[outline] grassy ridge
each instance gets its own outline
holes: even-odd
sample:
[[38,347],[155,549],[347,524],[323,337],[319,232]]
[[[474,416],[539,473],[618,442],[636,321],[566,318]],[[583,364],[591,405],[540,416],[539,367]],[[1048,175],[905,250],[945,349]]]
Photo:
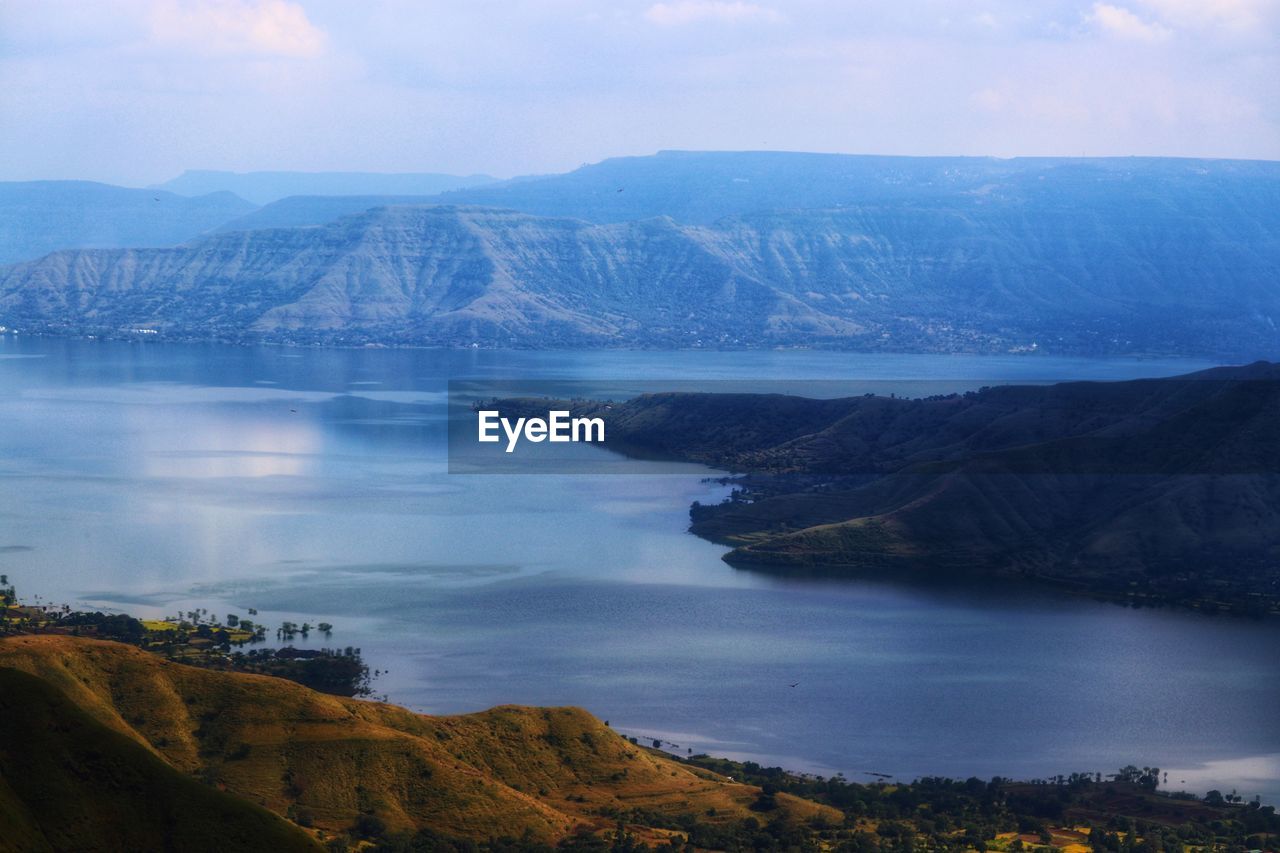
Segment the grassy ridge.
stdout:
[[[425,717],[391,705],[324,695],[279,678],[212,671],[172,663],[128,645],[73,637],[28,635],[0,639],[0,671],[37,676],[46,690],[59,693],[100,731],[147,754],[183,778],[196,777],[221,790],[334,837],[371,825],[380,832],[411,833],[424,830],[473,841],[503,836],[551,844],[574,833],[612,830],[618,811],[633,810],[670,816],[716,814],[715,823],[748,818],[761,791],[635,746],[581,709],[504,707],[457,717]],[[780,798],[769,819],[792,823],[840,816],[828,807],[793,797]],[[638,838],[658,842],[668,835],[661,827],[638,824],[628,829]]]
[[681,760],[636,745],[580,709],[506,706],[475,714],[433,718],[385,704],[325,695],[279,678],[213,671],[167,661],[129,645],[60,635],[18,635],[0,639],[0,851],[209,851],[370,850],[379,853],[636,853],[646,847],[693,850],[906,853],[923,850],[1052,853],[1152,853],[1193,850],[1274,849],[1280,823],[1273,808],[1226,797],[1157,794],[1159,769],[1130,767],[1110,776],[1089,773],[1028,782],[935,779],[861,784],[702,756]]
[[318,851],[321,846],[302,829],[245,800],[217,790],[179,771],[138,741],[101,723],[47,681],[15,669],[0,668],[0,849],[18,851],[91,850],[150,850],[221,851],[239,849]]

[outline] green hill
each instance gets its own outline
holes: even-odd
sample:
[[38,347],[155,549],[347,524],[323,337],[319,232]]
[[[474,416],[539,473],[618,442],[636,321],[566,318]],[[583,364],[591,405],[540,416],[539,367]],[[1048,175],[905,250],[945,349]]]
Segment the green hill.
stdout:
[[[1177,602],[1252,612],[1280,611],[1280,404],[1280,366],[1259,363],[1167,379],[995,387],[963,395],[913,399],[871,396],[832,400],[745,394],[650,394],[619,404],[563,402],[574,414],[603,417],[610,449],[632,455],[702,462],[748,475],[735,499],[718,506],[694,506],[692,531],[735,548],[724,558],[734,565],[776,571],[867,572],[1031,577],[1140,602]],[[504,416],[551,406],[546,400],[501,402]]]

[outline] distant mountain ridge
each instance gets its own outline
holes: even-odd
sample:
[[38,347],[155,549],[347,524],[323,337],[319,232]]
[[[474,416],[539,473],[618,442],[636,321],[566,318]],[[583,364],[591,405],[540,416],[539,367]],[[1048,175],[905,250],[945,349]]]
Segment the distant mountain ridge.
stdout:
[[81,248],[160,247],[177,245],[255,209],[255,205],[231,193],[219,192],[190,198],[164,191],[127,188],[86,181],[36,181],[28,182],[0,182],[0,265],[37,258],[55,250]]
[[939,352],[1051,351],[1084,354],[1183,354],[1239,359],[1274,356],[1280,346],[1280,163],[1132,158],[1073,159],[909,158],[761,152],[666,152],[652,157],[616,158],[559,176],[521,179],[436,195],[295,196],[210,223],[219,236],[196,238],[180,248],[66,252],[0,269],[0,324],[47,333],[114,335],[140,328],[183,339],[398,345],[724,347],[799,346]]
[[1266,204],[1230,196],[1230,202],[1191,211],[1153,202],[1056,206],[1032,215],[1021,201],[1001,205],[977,196],[953,205],[868,205],[853,209],[762,214],[721,220],[715,227],[681,225],[669,218],[603,225],[482,208],[443,206],[381,207],[319,227],[225,233],[171,249],[70,251],[0,270],[0,324],[42,332],[109,334],[144,326],[171,337],[335,343],[513,346],[754,346],[803,345],[865,349],[998,352],[1032,348],[1081,353],[1169,352],[1256,357],[1280,350],[1280,292],[1274,285],[1280,265],[1280,219],[1265,219]]
[[664,151],[655,155],[611,158],[564,174],[526,177],[442,194],[440,202],[507,208],[539,216],[570,217],[597,223],[618,223],[667,215],[682,224],[709,225],[727,217],[801,210],[894,206],[961,210],[999,205],[1036,218],[1080,206],[1158,207],[1169,213],[1213,213],[1218,206],[1239,207],[1243,213],[1262,207],[1274,214],[1280,207],[1280,163],[1265,161],[1131,157],[1083,158],[1029,157],[1005,159],[989,157],[920,157],[757,151]]
[[212,170],[188,170],[179,176],[153,187],[184,195],[200,195],[220,191],[230,191],[257,204],[264,205],[289,196],[335,196],[372,195],[429,196],[448,191],[496,182],[494,177],[479,174],[463,176],[438,173],[318,172],[282,171],[259,171],[242,173]]
[[[1228,182],[1234,194],[1261,180],[1256,190],[1277,179],[1275,164],[1247,161],[1140,158],[1049,158],[907,157],[776,152],[711,152],[665,151],[652,156],[612,158],[562,174],[529,176],[471,186],[428,189],[430,184],[397,182],[394,175],[363,192],[359,174],[342,181],[343,175],[296,175],[286,197],[264,202],[262,210],[223,225],[221,231],[324,224],[339,217],[390,204],[444,204],[504,208],[540,216],[575,218],[604,225],[667,216],[683,224],[710,225],[723,218],[788,211],[854,208],[865,205],[939,203],[948,204],[968,196],[985,199],[1029,198],[1049,192],[1070,199],[1119,192],[1157,198],[1176,192],[1187,203],[1206,179]],[[210,176],[204,187],[233,188],[246,198],[258,200],[256,193],[235,183],[227,173],[187,173]],[[324,187],[343,187],[340,195]]]

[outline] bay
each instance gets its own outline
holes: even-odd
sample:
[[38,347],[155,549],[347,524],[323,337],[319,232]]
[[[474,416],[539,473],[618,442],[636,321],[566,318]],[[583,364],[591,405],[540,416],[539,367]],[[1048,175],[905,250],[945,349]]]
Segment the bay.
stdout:
[[630,736],[661,739],[678,752],[708,752],[862,780],[869,774],[1034,777],[1075,771],[1110,772],[1127,763],[1168,767],[1171,788],[1230,790],[1280,803],[1280,665],[1275,624],[1168,610],[1134,610],[1032,588],[795,579],[737,570],[719,560],[724,549],[686,533],[688,505],[724,494],[712,471],[691,466],[675,475],[449,475],[444,442],[448,379],[678,380],[683,383],[852,380],[960,390],[994,382],[1174,375],[1210,365],[1193,360],[867,355],[814,352],[531,352],[253,348],[0,337],[0,565],[25,597],[158,616],[202,606],[220,614],[259,610],[258,622],[327,621],[337,626],[329,644],[358,647],[380,673],[374,688],[394,701],[428,713],[466,712],[504,703],[584,706]]

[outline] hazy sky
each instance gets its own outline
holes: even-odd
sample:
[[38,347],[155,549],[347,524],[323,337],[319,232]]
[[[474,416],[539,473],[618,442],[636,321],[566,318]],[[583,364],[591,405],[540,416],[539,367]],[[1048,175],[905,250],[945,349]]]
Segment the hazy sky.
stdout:
[[660,149],[768,149],[911,154],[1135,154],[1280,158],[1280,0],[842,0],[455,0],[0,0],[0,179],[83,177],[135,185],[164,180],[188,168],[485,172],[499,176],[564,170],[613,155],[650,153]]

